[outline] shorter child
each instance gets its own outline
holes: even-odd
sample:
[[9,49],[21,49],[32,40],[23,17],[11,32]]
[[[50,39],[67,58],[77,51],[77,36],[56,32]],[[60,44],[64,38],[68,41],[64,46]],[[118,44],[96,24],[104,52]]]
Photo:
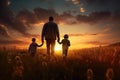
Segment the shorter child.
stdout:
[[28,49],[29,53],[31,53],[32,56],[36,56],[35,55],[37,48],[38,47],[40,47],[44,44],[39,45],[36,43],[36,39],[34,38],[32,38],[32,42],[29,47],[29,51]]
[[68,40],[69,36],[66,34],[65,33],[64,38],[61,42],[58,43],[61,44],[62,44],[62,49],[63,59],[66,59],[68,51],[68,49],[70,45],[70,41]]

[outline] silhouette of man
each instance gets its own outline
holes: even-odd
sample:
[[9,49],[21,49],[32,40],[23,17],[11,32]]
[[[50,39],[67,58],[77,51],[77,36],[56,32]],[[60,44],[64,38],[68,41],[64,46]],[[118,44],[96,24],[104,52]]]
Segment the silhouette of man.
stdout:
[[54,50],[56,37],[57,39],[58,43],[60,39],[59,35],[59,31],[58,26],[54,21],[54,19],[51,15],[51,17],[49,17],[49,22],[45,23],[42,30],[42,37],[41,35],[42,39],[41,37],[42,41],[42,44],[44,44],[44,38],[46,41],[47,53],[50,57],[50,55],[54,55]]

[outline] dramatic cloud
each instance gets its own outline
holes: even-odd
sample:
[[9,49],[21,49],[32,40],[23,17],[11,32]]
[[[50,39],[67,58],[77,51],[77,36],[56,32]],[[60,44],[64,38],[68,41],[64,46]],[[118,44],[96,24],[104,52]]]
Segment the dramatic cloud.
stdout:
[[95,6],[96,9],[105,10],[109,10],[115,12],[116,11],[120,11],[120,4],[119,6],[120,0],[85,0],[87,3],[87,5],[94,8]]
[[58,17],[58,14],[52,9],[46,9],[40,8],[36,8],[33,10],[38,19],[42,21],[48,21],[48,17],[51,16]]
[[16,18],[12,11],[10,10],[6,4],[7,2],[7,0],[3,1],[4,0],[0,1],[0,4],[3,4],[1,5],[0,6],[0,13],[1,11],[0,16],[0,24],[1,24],[7,27],[8,29],[11,28],[23,34],[26,34],[26,31],[27,29],[25,25],[17,19]]
[[[120,24],[119,26],[120,16],[120,11],[119,0],[69,0],[65,0],[66,4],[68,1],[70,5],[69,6],[68,10],[64,9],[66,10],[60,10],[61,12],[60,14],[58,9],[57,11],[57,7],[51,8],[43,8],[41,7],[43,4],[47,2],[47,6],[52,5],[48,2],[54,3],[52,4],[56,3],[59,4],[56,1],[52,0],[53,1],[49,0],[36,0],[42,2],[41,6],[37,8],[33,5],[31,5],[35,7],[33,9],[26,7],[23,9],[21,6],[21,10],[18,10],[19,12],[14,13],[14,8],[13,11],[9,9],[10,1],[8,0],[0,0],[0,36],[2,36],[0,41],[1,44],[12,44],[27,43],[25,42],[20,40],[16,40],[12,38],[16,38],[15,37],[11,38],[12,36],[10,33],[12,29],[13,33],[15,31],[14,35],[15,34],[20,34],[20,37],[32,38],[33,36],[39,39],[40,35],[31,33],[28,31],[33,29],[33,32],[35,32],[34,29],[37,29],[33,25],[41,23],[43,23],[41,26],[46,22],[48,21],[49,16],[53,16],[55,20],[58,24],[66,24],[63,26],[68,26],[73,24],[76,26],[78,26],[82,24],[86,24],[90,26],[91,23],[95,28],[94,30],[97,30],[92,34],[91,35],[89,30],[88,34],[68,34],[71,36],[90,36],[94,37],[103,35],[104,38],[104,34],[112,34],[118,36],[119,32]],[[93,44],[97,45],[98,44],[102,44],[101,42],[97,41],[92,41],[90,42],[85,43],[88,44]],[[3,39],[2,37],[6,37],[8,38],[10,37],[11,39]],[[115,5],[113,6],[112,7],[112,2]],[[72,7],[75,6],[76,8],[76,9]],[[79,10],[78,11],[78,12],[75,11]],[[62,9],[62,7],[60,8]],[[97,32],[98,30],[98,34]],[[62,4],[62,1],[61,2]],[[111,6],[108,6],[109,5]],[[102,32],[99,32],[100,31]]]
[[0,36],[10,37],[9,36],[9,34],[5,26],[0,24]]
[[44,22],[48,21],[48,19],[51,15],[52,16],[54,17],[56,22],[58,23],[63,22],[63,23],[68,22],[68,19],[70,19],[74,17],[72,14],[73,13],[65,12],[63,14],[59,14],[54,11],[56,10],[50,9],[44,9],[40,8],[36,8],[32,11],[34,11],[34,13],[39,21]]
[[64,12],[63,14],[59,14],[52,9],[50,9],[36,8],[32,11],[30,11],[26,9],[21,10],[16,16],[14,14],[13,16],[12,10],[11,12],[7,6],[4,6],[5,9],[3,11],[3,8],[0,9],[2,12],[0,15],[1,18],[0,21],[1,24],[7,26],[9,30],[9,28],[11,28],[25,35],[31,35],[26,32],[28,28],[32,27],[29,25],[32,24],[36,24],[34,23],[44,22],[48,21],[48,17],[50,16],[54,16],[55,19],[57,23],[62,23],[60,22],[64,23],[69,24],[84,23],[95,24],[102,21],[114,21],[112,20],[116,21],[114,20],[118,21],[120,18],[117,17],[118,13],[116,16],[111,14],[109,11],[99,12],[93,12],[88,15],[81,15],[73,16],[71,12],[69,11]]
[[31,24],[36,23],[38,21],[36,15],[32,12],[28,11],[30,10],[25,9],[21,10],[17,15],[16,18],[23,23],[27,25],[28,23],[28,25]]
[[80,13],[82,8],[86,11],[84,12],[89,11],[87,12],[91,11],[89,12],[94,11],[104,11],[108,10],[114,13],[120,11],[120,4],[119,6],[120,0],[66,0],[64,1],[69,1],[73,2],[73,3],[75,6],[80,8]]
[[[47,9],[39,8],[39,7],[34,9],[33,11],[30,11],[26,9],[21,10],[17,15],[14,15],[12,11],[10,10],[9,9],[7,5],[4,4],[8,2],[9,1],[3,2],[5,1],[1,1],[0,12],[1,10],[0,19],[0,24],[1,24],[7,27],[8,29],[11,28],[19,32],[24,35],[30,35],[27,32],[28,28],[32,27],[29,25],[32,24],[36,24],[34,23],[44,22],[48,21],[48,17],[50,16],[54,16],[55,19],[57,23],[64,23],[69,24],[84,23],[95,24],[102,21],[109,21],[107,22],[114,21],[119,21],[120,17],[119,19],[119,13],[116,15],[112,15],[111,12],[107,11],[97,12],[93,12],[87,15],[82,15],[80,14],[76,16],[71,14],[73,13],[69,11],[64,12],[63,14],[59,14],[53,9]],[[85,11],[82,7],[81,10],[81,12],[84,12]],[[80,1],[78,0],[71,0],[74,2]]]
[[82,22],[85,23],[94,23],[106,20],[108,21],[112,16],[110,12],[106,11],[104,12],[94,12],[88,15],[77,15],[76,18],[81,24]]
[[[12,29],[22,34],[24,35],[22,36],[29,36],[31,35],[32,37],[32,34],[27,33],[27,31],[31,26],[31,24],[39,23],[40,22],[44,22],[48,21],[48,17],[50,16],[54,16],[55,19],[58,23],[62,21],[64,22],[64,21],[72,16],[72,14],[71,16],[68,12],[67,14],[66,12],[61,15],[60,15],[53,10],[54,9],[49,9],[35,8],[32,12],[26,9],[24,9],[20,11],[19,12],[18,14],[14,15],[13,13],[9,8],[7,4],[8,2],[7,0],[4,0],[0,1],[0,12],[1,10],[0,17],[0,24],[4,26],[7,26],[5,27],[9,30]],[[0,34],[4,34],[5,36],[8,35],[6,29],[5,29],[2,27],[0,27],[1,32]]]
[[75,5],[78,4],[79,4],[79,0],[72,0],[72,1]]

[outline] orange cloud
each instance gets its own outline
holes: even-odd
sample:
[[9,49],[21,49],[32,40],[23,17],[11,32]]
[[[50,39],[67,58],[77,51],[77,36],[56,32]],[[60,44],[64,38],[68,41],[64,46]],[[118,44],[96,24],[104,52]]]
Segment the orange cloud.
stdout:
[[72,0],[72,1],[75,5],[79,4],[79,0]]
[[80,12],[85,12],[86,11],[85,8],[80,8]]
[[4,36],[9,37],[9,33],[8,30],[4,25],[0,24],[0,36]]

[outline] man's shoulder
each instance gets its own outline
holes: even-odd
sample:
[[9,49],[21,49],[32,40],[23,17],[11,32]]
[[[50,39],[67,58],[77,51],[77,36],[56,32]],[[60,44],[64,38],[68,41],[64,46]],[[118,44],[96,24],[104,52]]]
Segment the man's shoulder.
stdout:
[[43,25],[45,25],[49,24],[49,22],[47,22]]
[[67,39],[62,39],[63,42],[67,41],[65,40]]
[[47,22],[47,24],[53,24],[58,25],[54,22],[52,21],[48,21],[50,22]]

